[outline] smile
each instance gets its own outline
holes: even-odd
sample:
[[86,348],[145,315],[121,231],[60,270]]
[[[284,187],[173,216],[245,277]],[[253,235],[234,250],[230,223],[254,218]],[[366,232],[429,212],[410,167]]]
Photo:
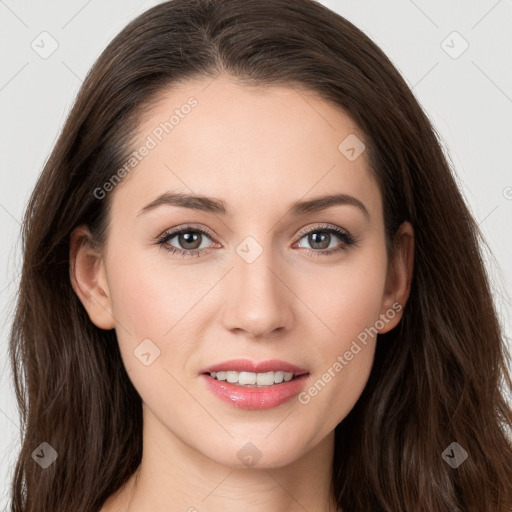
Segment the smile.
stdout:
[[273,371],[262,373],[256,373],[244,371],[220,371],[216,372],[210,372],[209,376],[219,381],[224,381],[241,386],[246,386],[267,387],[284,382],[288,382],[298,375],[291,372],[277,371]]

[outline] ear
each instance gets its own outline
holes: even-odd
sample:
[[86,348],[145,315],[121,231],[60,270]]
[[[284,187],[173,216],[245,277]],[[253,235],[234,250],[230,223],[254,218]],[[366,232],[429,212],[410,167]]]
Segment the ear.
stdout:
[[[385,326],[377,331],[381,334],[390,331],[398,324],[403,315],[403,311],[409,296],[413,274],[414,252],[414,231],[410,222],[403,222],[397,232],[394,241],[394,256],[388,267],[388,271],[382,305],[381,316],[386,316]],[[391,317],[391,312],[393,312],[393,317]]]
[[101,252],[91,243],[92,237],[87,227],[79,226],[70,234],[70,278],[73,289],[82,303],[92,321],[97,327],[107,330],[114,328],[115,324],[106,276],[104,260]]

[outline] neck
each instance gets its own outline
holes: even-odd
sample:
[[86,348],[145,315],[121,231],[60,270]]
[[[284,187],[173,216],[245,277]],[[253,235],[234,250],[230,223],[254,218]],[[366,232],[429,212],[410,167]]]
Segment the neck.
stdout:
[[332,462],[334,443],[334,431],[325,437],[318,445],[287,466],[268,468],[235,468],[218,463],[198,452],[178,439],[144,406],[143,456],[140,466],[116,496],[106,502],[103,512],[122,510],[129,512],[173,512],[177,511],[198,512],[237,512],[242,509],[246,512],[259,512],[263,509],[269,512],[333,512],[337,510],[331,495]]

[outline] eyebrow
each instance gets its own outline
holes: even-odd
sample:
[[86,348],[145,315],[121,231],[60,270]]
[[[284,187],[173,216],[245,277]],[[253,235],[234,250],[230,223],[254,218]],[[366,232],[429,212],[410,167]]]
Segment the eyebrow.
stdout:
[[[141,209],[137,216],[152,210],[160,206],[165,205],[181,207],[216,214],[233,216],[233,212],[228,207],[224,201],[220,199],[211,197],[181,193],[175,193],[167,192],[162,194]],[[300,200],[291,204],[288,211],[288,215],[297,216],[318,212],[337,205],[347,205],[356,207],[363,213],[367,220],[370,218],[369,212],[364,204],[358,199],[350,195],[342,193],[337,193],[323,196],[308,200]]]

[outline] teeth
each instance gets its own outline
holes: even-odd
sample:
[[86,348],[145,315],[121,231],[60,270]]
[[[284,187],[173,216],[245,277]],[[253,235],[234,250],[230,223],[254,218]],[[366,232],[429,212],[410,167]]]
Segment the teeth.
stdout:
[[226,374],[226,378],[227,382],[232,383],[237,383],[239,378],[239,373],[234,371],[227,371]]
[[[239,384],[244,385],[252,385],[256,384],[257,381],[258,385],[264,384],[265,383],[261,382],[259,377],[263,374],[258,374],[247,372],[240,372],[237,380]],[[272,382],[266,384],[273,384],[273,380],[272,378]]]
[[260,373],[228,371],[210,372],[211,377],[221,381],[225,381],[243,386],[270,386],[276,384],[282,383],[283,381],[287,382],[292,380],[294,376],[294,373],[280,371]]
[[[260,386],[266,386],[273,385],[275,380],[274,377],[274,372],[269,372],[265,373],[258,373],[256,376],[257,385]],[[240,383],[242,383],[241,380]]]

